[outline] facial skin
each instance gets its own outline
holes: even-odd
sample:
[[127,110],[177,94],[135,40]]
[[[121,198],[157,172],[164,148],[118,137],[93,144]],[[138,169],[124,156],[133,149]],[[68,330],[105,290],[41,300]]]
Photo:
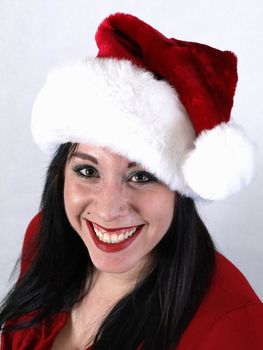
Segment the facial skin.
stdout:
[[[94,266],[100,271],[114,273],[139,272],[151,257],[150,253],[166,233],[172,220],[175,202],[175,193],[148,173],[139,165],[119,155],[113,153],[107,149],[83,144],[79,144],[67,162],[65,171],[64,199],[67,216],[72,226],[82,239],[88,250]],[[102,239],[121,240],[118,244],[103,242],[96,236],[94,228],[96,228]],[[125,233],[131,233],[135,231],[130,238],[125,239]],[[102,232],[106,233],[105,238]]]

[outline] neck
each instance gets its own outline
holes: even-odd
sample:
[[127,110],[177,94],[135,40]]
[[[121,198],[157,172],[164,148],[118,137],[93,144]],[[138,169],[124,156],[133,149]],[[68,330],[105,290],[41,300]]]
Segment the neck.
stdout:
[[92,289],[96,294],[98,296],[106,300],[110,300],[123,297],[123,296],[131,291],[135,286],[138,280],[138,276],[129,275],[122,273],[109,273],[105,272],[97,271],[94,278]]

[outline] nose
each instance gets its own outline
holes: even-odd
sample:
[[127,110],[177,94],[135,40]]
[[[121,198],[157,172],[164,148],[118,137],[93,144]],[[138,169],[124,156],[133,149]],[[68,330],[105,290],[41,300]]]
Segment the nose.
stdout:
[[107,223],[117,221],[122,218],[123,218],[129,214],[130,208],[129,201],[129,197],[127,192],[122,184],[118,182],[112,181],[107,181],[109,182],[104,182],[101,186],[100,190],[98,191],[94,200],[94,207],[95,213],[101,221]]

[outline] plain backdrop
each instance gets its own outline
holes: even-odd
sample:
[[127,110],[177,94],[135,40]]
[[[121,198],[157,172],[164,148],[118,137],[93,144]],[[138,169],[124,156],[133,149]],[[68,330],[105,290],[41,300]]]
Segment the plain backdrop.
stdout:
[[37,212],[48,160],[33,143],[30,132],[30,117],[33,101],[43,83],[48,70],[59,63],[88,56],[93,56],[97,53],[94,37],[97,26],[107,15],[117,12],[124,12],[133,14],[152,25],[167,36],[190,41],[198,41],[224,50],[229,48],[236,53],[239,59],[239,81],[232,113],[234,120],[244,128],[249,136],[257,145],[257,175],[252,184],[239,193],[234,195],[225,201],[199,205],[200,212],[216,243],[217,248],[227,256],[245,275],[261,298],[263,297],[263,217],[262,209],[263,140],[263,98],[262,94],[263,30],[263,4],[261,0],[223,0],[219,1],[203,0],[145,0],[141,1],[123,0],[95,1],[81,0],[0,0],[0,143],[0,272],[0,298],[2,298],[12,283],[8,279],[20,253],[25,229],[32,216]]

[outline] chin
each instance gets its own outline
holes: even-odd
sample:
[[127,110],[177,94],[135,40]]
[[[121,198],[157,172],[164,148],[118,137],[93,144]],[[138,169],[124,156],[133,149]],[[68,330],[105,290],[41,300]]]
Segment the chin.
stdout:
[[[145,257],[140,259],[135,259],[129,258],[126,254],[126,257],[122,256],[115,256],[115,257],[110,254],[109,256],[105,256],[98,258],[92,257],[92,255],[90,255],[94,266],[99,271],[107,273],[113,273],[120,274],[138,272],[138,276],[145,265],[149,258]],[[115,254],[118,255],[120,254]]]

